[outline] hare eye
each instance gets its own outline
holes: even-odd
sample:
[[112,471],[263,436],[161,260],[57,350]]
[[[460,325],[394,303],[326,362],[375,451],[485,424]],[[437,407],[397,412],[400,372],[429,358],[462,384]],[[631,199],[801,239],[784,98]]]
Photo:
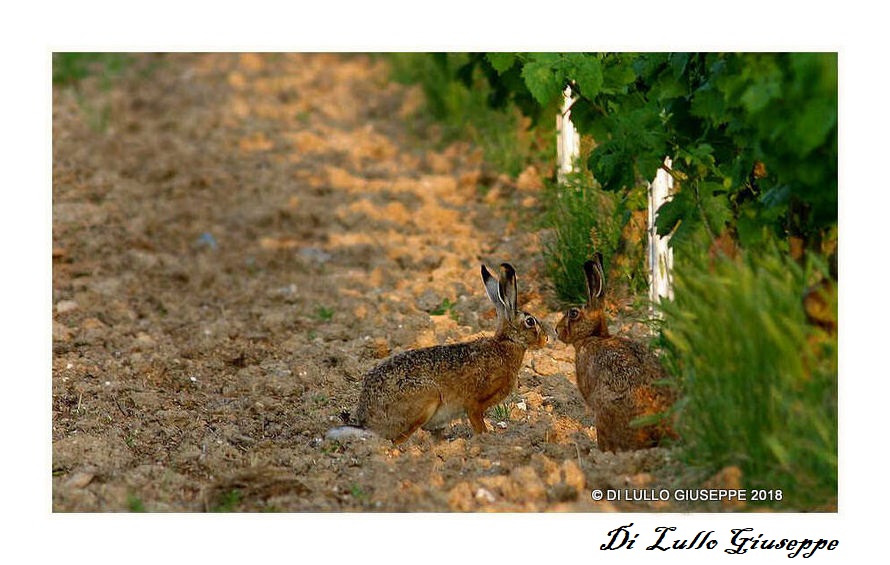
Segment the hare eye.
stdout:
[[527,328],[531,328],[535,326],[536,322],[536,320],[532,317],[530,316],[525,319],[524,323]]
[[580,311],[576,308],[571,308],[568,314],[570,319],[573,319],[571,320],[577,319],[580,314]]

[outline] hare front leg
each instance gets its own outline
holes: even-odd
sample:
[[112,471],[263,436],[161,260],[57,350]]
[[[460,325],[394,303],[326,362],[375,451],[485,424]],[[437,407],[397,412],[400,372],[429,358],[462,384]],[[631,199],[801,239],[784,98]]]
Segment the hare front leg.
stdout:
[[475,406],[466,410],[473,430],[477,433],[484,433],[487,431],[487,427],[484,421],[483,410],[480,406]]

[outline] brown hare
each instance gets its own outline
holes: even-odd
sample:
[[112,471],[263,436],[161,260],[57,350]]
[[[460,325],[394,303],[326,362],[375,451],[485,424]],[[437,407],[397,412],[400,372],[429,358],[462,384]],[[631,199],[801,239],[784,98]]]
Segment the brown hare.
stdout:
[[510,264],[502,263],[498,281],[483,264],[481,271],[484,287],[497,312],[497,325],[494,335],[466,342],[406,351],[386,359],[365,374],[362,389],[354,416],[344,413],[343,418],[348,425],[330,430],[326,436],[331,439],[364,434],[370,431],[387,438],[397,444],[407,440],[419,427],[432,431],[442,428],[465,413],[475,433],[486,432],[483,416],[486,409],[502,401],[516,385],[519,371],[526,349],[543,347],[547,342],[547,333],[535,317],[517,309],[517,293],[516,272]]
[[[666,380],[667,376],[658,359],[646,346],[624,337],[610,335],[603,309],[604,279],[601,254],[596,252],[594,260],[584,263],[588,300],[585,308],[570,308],[562,317],[556,327],[559,340],[574,346],[577,387],[595,416],[598,448],[603,451],[621,451],[654,447],[666,436],[675,436],[669,424],[658,416],[670,409],[675,399],[674,390],[658,382]],[[646,417],[656,421],[646,421],[646,425],[631,426],[633,420]]]

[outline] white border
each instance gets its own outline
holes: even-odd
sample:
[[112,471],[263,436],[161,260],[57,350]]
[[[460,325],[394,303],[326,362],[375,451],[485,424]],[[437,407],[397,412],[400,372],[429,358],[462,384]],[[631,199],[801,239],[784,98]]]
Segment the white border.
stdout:
[[[448,3],[392,2],[288,3],[254,2],[186,3],[163,0],[151,3],[92,2],[16,3],[6,7],[3,59],[3,217],[3,378],[3,472],[6,555],[33,558],[53,557],[68,563],[187,561],[204,562],[300,562],[310,559],[361,562],[377,551],[388,561],[558,561],[573,556],[593,562],[619,554],[596,551],[607,530],[632,521],[649,530],[658,525],[675,525],[685,531],[752,525],[783,536],[831,536],[842,540],[836,553],[815,556],[820,560],[870,555],[884,545],[878,529],[885,513],[883,427],[887,375],[884,332],[870,320],[883,321],[887,313],[877,287],[884,263],[876,229],[884,226],[884,148],[876,139],[886,125],[885,20],[875,12],[819,1],[794,6],[757,0],[725,6],[712,2],[557,3],[509,2],[491,6],[460,0]],[[50,54],[51,50],[409,51],[507,50],[840,50],[841,84],[840,126],[841,358],[840,510],[839,514],[621,515],[313,515],[251,516],[143,515],[51,515],[50,438],[51,135]],[[631,554],[661,561],[712,562],[712,552],[685,552],[679,556],[637,550]],[[784,560],[786,556],[749,554],[747,558]]]

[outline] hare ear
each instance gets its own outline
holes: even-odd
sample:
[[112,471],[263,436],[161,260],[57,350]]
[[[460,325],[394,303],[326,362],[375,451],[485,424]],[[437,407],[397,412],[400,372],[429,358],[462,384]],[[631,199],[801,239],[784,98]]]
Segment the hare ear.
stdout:
[[507,306],[500,293],[499,282],[488,270],[483,264],[481,270],[482,277],[486,292],[491,302],[495,305],[498,317],[506,319],[507,315]]
[[512,320],[514,314],[517,310],[517,297],[518,293],[515,269],[508,263],[501,263],[501,274],[499,288],[500,293],[507,310],[508,318]]
[[589,260],[584,263],[584,270],[587,284],[588,306],[593,306],[595,302],[602,298],[604,291],[604,277],[602,265],[602,253],[596,252],[593,260]]

